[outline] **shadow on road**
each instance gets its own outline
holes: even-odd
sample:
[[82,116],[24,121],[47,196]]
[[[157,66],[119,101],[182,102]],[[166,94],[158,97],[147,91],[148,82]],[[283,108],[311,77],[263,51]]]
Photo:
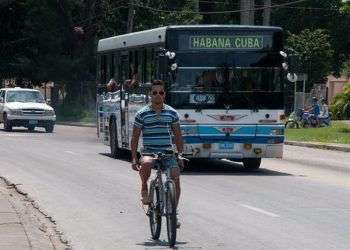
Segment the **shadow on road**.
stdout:
[[[165,247],[169,248],[169,245],[167,241],[163,240],[151,240],[150,238],[150,240],[146,242],[138,243],[136,245],[147,247],[145,248],[148,249],[148,247],[152,247],[152,249],[159,249],[156,247],[163,247],[161,248],[162,250],[164,246]],[[186,242],[178,242],[177,240],[176,245],[184,245],[188,243]],[[170,249],[180,249],[183,247],[174,246],[174,247]]]
[[42,130],[41,132],[41,130],[37,130],[37,129],[32,132],[29,132],[28,129],[12,129],[12,131],[6,131],[2,128],[1,127],[0,131],[6,133],[24,133],[33,134],[37,133],[39,134],[44,133],[45,135],[46,131]]
[[221,160],[196,160],[187,167],[181,175],[238,175],[261,176],[292,176],[291,174],[260,168],[254,171],[245,169],[241,163]]
[[[270,170],[262,168],[254,171],[245,169],[241,163],[224,160],[192,160],[189,166],[188,165],[180,175],[238,175],[261,176],[292,176],[291,174]],[[117,159],[126,162],[130,162],[131,157],[130,152],[126,151],[122,158]],[[113,158],[110,153],[98,153],[101,155],[108,157]]]
[[[117,159],[123,161],[127,162],[130,162],[131,156],[129,152],[124,152],[126,153],[120,158]],[[100,155],[111,158],[112,159],[114,159],[110,153],[99,153],[99,155]]]

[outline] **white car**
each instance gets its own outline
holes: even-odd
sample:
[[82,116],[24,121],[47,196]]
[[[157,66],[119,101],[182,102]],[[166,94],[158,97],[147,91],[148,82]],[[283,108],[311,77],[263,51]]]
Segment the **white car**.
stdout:
[[27,127],[29,131],[34,131],[35,127],[44,127],[47,133],[51,133],[53,132],[56,119],[55,111],[51,106],[47,105],[42,95],[39,90],[21,88],[15,87],[17,88],[6,88],[0,89],[0,122],[4,123],[4,129],[7,131],[11,131],[12,127],[19,126]]

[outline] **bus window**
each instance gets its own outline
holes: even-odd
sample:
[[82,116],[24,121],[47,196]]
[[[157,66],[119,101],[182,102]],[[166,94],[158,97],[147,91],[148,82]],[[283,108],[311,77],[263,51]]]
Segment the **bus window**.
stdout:
[[107,65],[105,64],[107,64],[106,55],[103,55],[101,59],[102,59],[101,62],[101,69],[100,67],[101,73],[101,84],[106,84],[107,79],[106,72]]
[[119,79],[119,65],[118,67],[120,58],[120,53],[116,53],[115,55],[114,53],[114,71],[113,78],[117,80]]
[[112,54],[111,53],[110,58],[111,56],[109,65],[110,67],[109,71],[110,75],[109,73],[109,78],[114,78],[115,72],[115,56],[116,55]]
[[152,52],[152,50],[148,49],[146,50],[145,63],[145,82],[151,82],[152,76],[152,66],[153,68],[152,61],[153,57]]

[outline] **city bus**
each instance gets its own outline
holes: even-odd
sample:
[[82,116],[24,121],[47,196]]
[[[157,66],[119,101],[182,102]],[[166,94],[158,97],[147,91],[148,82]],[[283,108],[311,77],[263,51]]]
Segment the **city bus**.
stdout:
[[[125,150],[130,150],[130,142],[135,114],[141,107],[149,104],[150,100],[149,93],[150,85],[154,79],[162,79],[166,84],[166,103],[176,109],[179,113],[181,129],[184,141],[184,153],[191,159],[225,159],[242,162],[244,167],[251,170],[260,168],[261,158],[282,158],[284,139],[284,84],[285,80],[282,31],[281,27],[262,26],[219,25],[185,25],[163,27],[111,37],[99,40],[97,51],[97,79],[98,83],[97,110],[97,133],[100,140],[110,146],[112,157],[120,158]],[[106,84],[114,88],[105,89]]]

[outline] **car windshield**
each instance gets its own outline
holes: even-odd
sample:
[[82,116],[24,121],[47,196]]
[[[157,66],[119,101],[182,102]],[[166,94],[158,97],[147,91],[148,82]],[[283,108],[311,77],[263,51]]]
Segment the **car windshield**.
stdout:
[[8,91],[6,97],[6,102],[22,102],[26,103],[27,102],[44,103],[45,101],[43,97],[39,91],[26,91],[22,90],[24,91]]

